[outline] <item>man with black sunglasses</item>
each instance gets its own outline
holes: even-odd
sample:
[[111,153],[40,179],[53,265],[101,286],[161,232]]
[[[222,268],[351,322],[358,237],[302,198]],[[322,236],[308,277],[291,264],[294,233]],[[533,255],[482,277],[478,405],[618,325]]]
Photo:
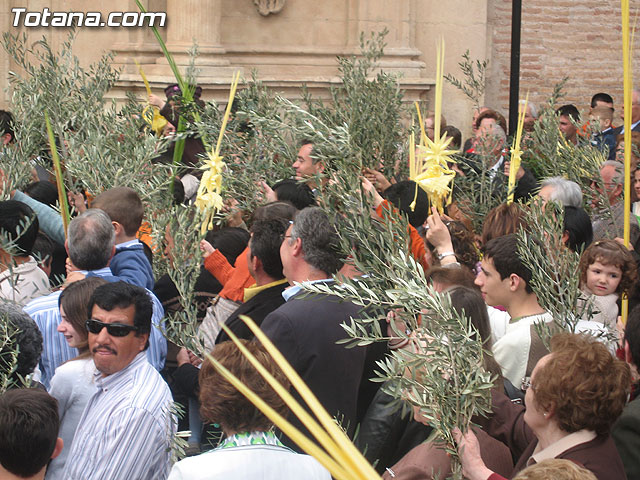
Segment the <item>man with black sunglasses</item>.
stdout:
[[96,289],[89,300],[87,325],[89,349],[96,367],[94,378],[97,391],[89,401],[79,422],[63,476],[66,479],[161,479],[167,477],[170,466],[170,447],[176,424],[170,410],[172,399],[169,388],[158,372],[152,367],[144,353],[149,344],[153,305],[145,289],[123,282],[105,284]]

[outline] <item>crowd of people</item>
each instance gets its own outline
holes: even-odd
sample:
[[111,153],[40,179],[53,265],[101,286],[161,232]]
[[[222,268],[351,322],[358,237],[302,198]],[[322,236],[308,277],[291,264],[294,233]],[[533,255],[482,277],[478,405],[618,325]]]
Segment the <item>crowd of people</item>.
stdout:
[[[348,349],[344,326],[363,313],[360,306],[327,293],[306,295],[305,284],[333,285],[364,274],[340,252],[339,233],[321,205],[327,165],[314,155],[314,142],[302,139],[289,178],[272,185],[263,184],[264,203],[253,211],[230,216],[227,224],[214,228],[200,243],[202,258],[196,289],[199,352],[181,348],[165,336],[165,317],[179,307],[179,293],[168,274],[155,279],[153,264],[162,253],[144,231],[145,209],[138,193],[128,186],[111,188],[93,197],[69,194],[76,213],[65,230],[57,205],[57,184],[41,177],[28,186],[10,185],[0,176],[5,201],[0,201],[0,312],[7,341],[0,343],[0,378],[4,378],[0,400],[0,474],[1,478],[105,479],[331,478],[329,472],[314,458],[307,455],[221,375],[214,363],[224,366],[302,432],[311,435],[230,339],[233,334],[285,388],[290,384],[241,317],[246,314],[260,327],[383,478],[422,479],[443,478],[452,471],[451,458],[439,443],[427,442],[433,427],[418,406],[408,415],[391,407],[394,399],[375,381],[377,364],[393,350],[411,349],[413,339],[390,311],[386,340]],[[454,432],[464,475],[471,479],[579,479],[618,480],[640,478],[640,402],[636,400],[640,349],[640,295],[637,270],[640,263],[640,91],[635,90],[632,103],[632,145],[625,145],[622,126],[615,127],[613,98],[601,92],[592,97],[588,121],[600,126],[598,133],[584,128],[579,109],[569,104],[556,109],[555,118],[564,141],[602,152],[602,165],[589,190],[563,177],[538,178],[525,161],[517,171],[513,203],[502,203],[486,214],[481,231],[473,231],[469,216],[455,200],[442,214],[430,206],[427,194],[407,178],[388,178],[373,168],[363,169],[360,186],[372,203],[368,216],[405,215],[409,223],[407,249],[435,291],[450,295],[452,307],[469,320],[487,352],[480,366],[495,375],[490,415],[474,418],[475,427]],[[529,201],[544,206],[553,203],[562,218],[562,247],[580,254],[578,319],[574,331],[554,334],[548,347],[539,327],[559,324],[534,292],[531,268],[518,250],[518,233],[528,228],[525,212]],[[461,155],[452,167],[462,177],[473,169],[486,168],[496,190],[509,174],[506,119],[498,111],[484,106],[473,113],[473,135],[463,143],[460,130],[442,121],[443,131]],[[198,138],[191,138],[174,198],[187,204],[197,191]],[[626,148],[632,149],[633,204],[630,247],[623,244],[625,170],[621,159]],[[153,95],[150,100],[168,120],[164,129],[175,130],[179,120],[170,107],[180,87],[170,86],[165,101]],[[3,148],[12,148],[14,124],[10,112],[0,112]],[[176,430],[189,430],[187,458],[176,462]],[[524,130],[531,133],[539,119],[536,107],[525,104]],[[620,321],[623,296],[630,299],[626,326]],[[425,116],[425,133],[433,137],[434,115]],[[168,234],[166,254],[171,255],[171,238]]]

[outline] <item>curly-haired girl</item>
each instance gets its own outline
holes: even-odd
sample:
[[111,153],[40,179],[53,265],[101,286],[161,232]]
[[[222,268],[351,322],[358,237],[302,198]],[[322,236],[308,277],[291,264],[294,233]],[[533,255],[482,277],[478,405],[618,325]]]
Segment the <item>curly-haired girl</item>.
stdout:
[[580,287],[586,298],[593,306],[590,320],[601,323],[608,327],[615,327],[618,314],[618,307],[617,303],[620,295],[629,291],[637,279],[637,269],[631,253],[623,246],[614,240],[603,240],[591,244],[583,253],[580,259]]

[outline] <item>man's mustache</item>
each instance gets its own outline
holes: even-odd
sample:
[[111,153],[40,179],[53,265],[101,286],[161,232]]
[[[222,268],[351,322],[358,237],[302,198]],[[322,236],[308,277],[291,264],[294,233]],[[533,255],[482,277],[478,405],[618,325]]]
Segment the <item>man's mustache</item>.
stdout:
[[110,353],[117,354],[117,352],[112,348],[106,345],[98,345],[92,349],[92,353],[96,354],[98,350],[106,350],[110,352]]

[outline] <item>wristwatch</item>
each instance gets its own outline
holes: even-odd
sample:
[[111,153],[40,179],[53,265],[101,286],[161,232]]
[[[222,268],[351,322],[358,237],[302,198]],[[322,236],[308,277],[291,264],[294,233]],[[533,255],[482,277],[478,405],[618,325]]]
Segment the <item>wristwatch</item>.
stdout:
[[455,256],[455,252],[451,251],[446,251],[448,252],[439,253],[437,256],[438,260],[442,260],[444,257],[451,256]]

